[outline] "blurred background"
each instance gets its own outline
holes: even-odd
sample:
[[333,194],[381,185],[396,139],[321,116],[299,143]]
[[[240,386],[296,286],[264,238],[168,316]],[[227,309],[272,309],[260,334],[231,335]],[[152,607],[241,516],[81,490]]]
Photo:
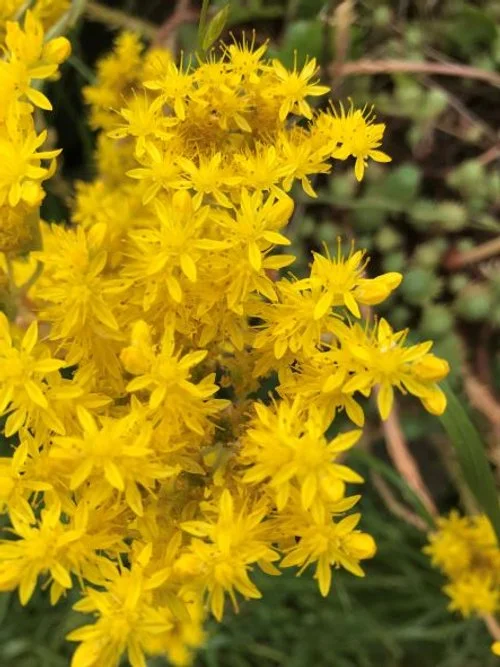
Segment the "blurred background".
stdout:
[[[231,0],[229,22],[222,39],[255,30],[257,45],[269,39],[269,54],[292,67],[296,50],[301,65],[306,55],[317,58],[323,82],[332,86],[332,101],[374,107],[378,121],[387,125],[383,148],[394,160],[389,164],[370,164],[362,184],[356,183],[350,164],[316,180],[317,200],[294,192],[297,207],[290,229],[299,274],[308,264],[310,251],[341,236],[368,250],[372,258],[368,272],[401,271],[405,278],[398,293],[377,310],[399,328],[411,327],[414,340],[435,339],[437,353],[450,361],[454,388],[461,394],[482,434],[492,463],[500,470],[500,62],[500,3],[496,0],[469,2],[461,0],[380,0],[329,2],[322,0]],[[450,447],[438,421],[418,406],[401,400],[391,421],[383,429],[373,411],[356,465],[366,478],[363,503],[363,528],[375,536],[380,551],[367,566],[364,581],[340,571],[328,599],[322,599],[311,577],[266,578],[258,585],[264,593],[263,601],[243,603],[239,615],[228,612],[221,626],[209,626],[209,639],[195,667],[416,667],[488,667],[498,661],[489,653],[490,639],[480,619],[465,620],[448,612],[441,579],[421,552],[426,540],[415,492],[426,495],[442,514],[457,506],[466,511],[469,502]],[[108,51],[120,29],[139,31],[145,41],[187,54],[195,50],[200,2],[179,0],[89,0],[84,16],[72,33],[73,54],[49,92],[55,111],[51,116],[57,144],[64,149],[60,173],[49,184],[42,217],[51,221],[67,221],[75,181],[93,178],[92,153],[95,137],[87,122],[80,89],[94,80],[95,62]],[[53,610],[40,592],[23,611],[14,595],[0,595],[0,667],[63,667],[70,663],[70,650],[63,637],[82,618],[71,613],[71,601]],[[412,458],[406,483],[394,472],[406,464],[397,458],[394,438],[403,441]],[[212,1],[214,13],[228,3]],[[166,664],[151,660],[151,667]]]

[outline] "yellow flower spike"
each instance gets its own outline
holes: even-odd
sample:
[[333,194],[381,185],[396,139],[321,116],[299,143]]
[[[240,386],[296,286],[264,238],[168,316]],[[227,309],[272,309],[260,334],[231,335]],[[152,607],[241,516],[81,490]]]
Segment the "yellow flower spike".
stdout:
[[[314,254],[309,275],[303,279],[280,275],[295,259],[282,251],[290,242],[285,231],[295,209],[290,192],[297,181],[314,198],[313,177],[330,172],[333,162],[353,156],[358,179],[369,159],[388,160],[379,149],[385,127],[362,110],[315,112],[310,99],[329,92],[318,81],[314,59],[290,71],[265,56],[266,47],[245,39],[210,53],[205,62],[178,64],[167,50],[146,50],[138,36],[127,32],[117,37],[112,52],[98,62],[96,83],[83,89],[92,127],[98,131],[95,180],[77,185],[70,225],[40,225],[44,250],[32,253],[25,269],[12,257],[15,283],[26,282],[38,261],[42,269],[28,296],[37,321],[21,331],[0,314],[0,413],[6,417],[5,435],[19,439],[12,458],[0,461],[0,510],[13,533],[0,542],[0,589],[17,590],[25,603],[40,580],[54,604],[71,587],[81,590],[75,610],[92,615],[92,621],[68,636],[78,643],[72,667],[116,667],[125,656],[134,667],[143,667],[149,656],[163,656],[175,665],[186,665],[203,639],[202,623],[209,612],[220,621],[228,599],[236,610],[240,600],[262,596],[254,581],[257,570],[277,576],[284,567],[312,568],[322,595],[329,594],[333,567],[363,577],[362,562],[375,554],[374,539],[359,530],[361,515],[352,512],[361,495],[348,495],[349,487],[364,480],[343,461],[344,454],[358,443],[364,421],[363,404],[376,386],[381,416],[388,416],[395,389],[415,394],[431,412],[443,409],[444,398],[437,385],[449,367],[430,352],[431,343],[406,346],[407,331],[395,332],[385,319],[370,325],[359,321],[364,306],[377,306],[399,286],[401,274],[369,275],[366,253],[353,247],[346,255]],[[35,106],[50,108],[50,102],[38,89],[37,79],[53,78],[70,47],[63,37],[46,43],[43,31],[67,0],[35,0],[23,26],[10,24],[0,66],[0,152],[8,157],[0,165],[0,243],[15,256],[29,216],[36,214],[44,195],[43,182],[54,174],[56,154],[33,125]],[[491,577],[481,584],[470,578],[449,589],[458,606],[493,607],[496,585]],[[276,397],[266,405],[253,399],[267,375],[277,378]],[[326,436],[339,411],[355,425]],[[461,547],[446,563],[470,568],[469,552]],[[477,525],[481,550],[494,560],[486,527]]]

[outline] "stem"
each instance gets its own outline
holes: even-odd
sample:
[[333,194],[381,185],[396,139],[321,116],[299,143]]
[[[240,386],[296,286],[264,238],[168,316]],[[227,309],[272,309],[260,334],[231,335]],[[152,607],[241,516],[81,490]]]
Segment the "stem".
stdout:
[[34,284],[41,274],[43,270],[43,263],[37,260],[37,264],[35,269],[33,273],[29,279],[20,287],[20,291],[24,292],[26,294]]
[[173,52],[174,48],[173,42],[175,41],[175,34],[178,28],[185,23],[196,22],[199,20],[199,14],[197,10],[191,9],[189,0],[178,0],[174,10],[163,24],[159,26],[153,43],[161,47],[165,47],[170,39],[169,47]]
[[87,0],[73,0],[69,10],[46,32],[45,41],[48,41],[58,36],[66,33],[75,25],[79,18],[84,12],[86,8]]
[[30,9],[32,4],[33,4],[33,0],[26,0],[17,11],[12,20],[16,22],[20,22],[26,11]]
[[468,265],[482,261],[500,253],[500,236],[467,251],[453,254],[446,263],[449,270],[456,270]]
[[85,79],[88,84],[94,85],[97,79],[95,74],[92,69],[88,66],[76,56],[70,56],[68,59],[68,63]]
[[13,266],[12,259],[8,256],[6,256],[6,260],[7,274],[9,281],[9,288],[11,293],[12,293],[17,290],[17,288],[15,282]]
[[477,158],[477,161],[484,166],[488,165],[490,163],[500,157],[500,144],[493,146],[487,150]]
[[145,38],[151,41],[155,41],[157,34],[157,29],[155,25],[147,21],[134,17],[130,16],[119,10],[109,8],[97,2],[88,1],[86,8],[86,14],[88,18],[112,28],[117,28],[124,29],[139,33]]
[[362,59],[349,62],[343,64],[340,71],[340,78],[351,75],[401,73],[414,73],[435,74],[440,75],[475,79],[485,81],[495,86],[500,87],[500,75],[496,73],[470,66],[452,63],[422,62],[401,61],[389,59],[385,60],[376,60]]
[[434,516],[438,514],[436,506],[424,482],[416,461],[409,450],[397,416],[396,406],[395,404],[389,416],[382,424],[388,453],[398,471],[417,495],[431,515]]
[[428,532],[428,526],[424,520],[409,509],[402,503],[397,500],[393,494],[390,488],[382,477],[378,473],[372,472],[371,477],[374,486],[391,513],[398,518],[403,519],[410,525],[412,525],[420,531],[425,533]]
[[492,614],[483,614],[482,617],[489,632],[493,639],[500,642],[500,624]]

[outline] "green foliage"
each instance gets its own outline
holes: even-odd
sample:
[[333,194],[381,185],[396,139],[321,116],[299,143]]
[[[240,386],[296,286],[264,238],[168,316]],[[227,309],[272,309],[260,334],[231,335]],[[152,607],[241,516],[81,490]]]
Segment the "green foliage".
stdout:
[[50,606],[47,594],[39,591],[34,595],[27,608],[22,608],[15,593],[0,593],[0,664],[4,667],[67,667],[73,647],[65,639],[66,634],[82,622],[82,615],[71,611],[71,602],[75,602],[76,598],[56,608]]
[[500,543],[500,504],[494,478],[484,448],[482,440],[466,411],[455,394],[445,382],[444,388],[448,403],[447,409],[441,419],[444,426],[455,449],[464,479],[475,498],[481,511],[488,516]]
[[220,36],[226,25],[230,14],[230,5],[227,4],[215,14],[211,20],[205,26],[205,22],[200,22],[199,30],[201,47],[203,51],[207,51],[216,41]]
[[325,45],[324,41],[325,33],[322,23],[318,20],[297,20],[287,25],[279,50],[275,49],[275,55],[288,67],[293,67],[296,57],[299,64],[302,65],[306,55],[320,59],[323,55]]

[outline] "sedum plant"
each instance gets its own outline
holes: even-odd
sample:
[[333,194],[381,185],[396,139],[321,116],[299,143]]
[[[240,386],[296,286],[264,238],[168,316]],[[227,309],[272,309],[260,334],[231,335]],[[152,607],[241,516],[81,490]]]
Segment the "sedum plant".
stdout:
[[[432,342],[408,345],[405,331],[394,331],[388,321],[369,317],[369,308],[386,300],[402,281],[396,271],[369,278],[366,253],[354,248],[314,254],[306,278],[293,276],[293,257],[281,251],[290,244],[285,232],[294,210],[291,188],[297,182],[314,198],[313,175],[330,172],[333,161],[353,160],[356,179],[362,179],[369,160],[389,161],[380,148],[385,126],[355,107],[316,111],[311,103],[329,90],[318,83],[314,58],[289,70],[246,39],[213,50],[195,63],[176,63],[167,50],[145,50],[133,34],[121,34],[112,53],[99,63],[97,82],[85,90],[92,125],[98,130],[95,181],[78,184],[71,220],[66,226],[38,223],[38,207],[43,197],[42,181],[54,174],[57,151],[43,149],[47,134],[36,132],[37,108],[51,109],[39,86],[70,53],[65,38],[46,39],[35,5],[19,22],[6,22],[0,77],[5,94],[0,111],[0,141],[10,160],[0,173],[0,236],[8,280],[5,313],[0,314],[0,409],[12,450],[2,460],[1,509],[8,523],[0,543],[0,590],[18,590],[21,603],[27,605],[37,585],[47,590],[53,605],[75,588],[81,595],[74,608],[93,618],[67,637],[78,643],[72,667],[113,667],[125,653],[133,667],[142,667],[149,655],[166,655],[175,664],[186,664],[203,639],[203,623],[208,613],[221,620],[227,600],[237,609],[239,598],[260,598],[254,571],[278,576],[282,568],[313,569],[321,593],[327,596],[335,567],[363,576],[362,562],[375,554],[374,538],[359,529],[361,513],[352,511],[361,497],[347,486],[364,481],[342,458],[361,437],[366,400],[378,387],[377,404],[383,420],[390,414],[395,390],[415,395],[432,414],[442,414],[447,400],[437,383],[448,374],[448,364],[431,353]],[[344,412],[354,427],[344,430],[336,416]]]

